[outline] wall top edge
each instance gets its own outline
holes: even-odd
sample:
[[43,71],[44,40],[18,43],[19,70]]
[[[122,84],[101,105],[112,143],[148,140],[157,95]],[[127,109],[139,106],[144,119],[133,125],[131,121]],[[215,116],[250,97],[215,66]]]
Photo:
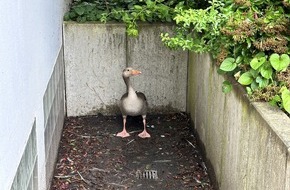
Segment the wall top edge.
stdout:
[[256,109],[259,113],[269,125],[269,126],[280,139],[286,147],[289,151],[290,149],[290,118],[281,110],[279,108],[275,106],[271,106],[269,103],[265,102],[252,102],[252,104]]
[[[103,23],[99,21],[94,21],[86,22],[82,23],[74,21],[64,21],[63,24],[66,25],[92,25],[90,24],[99,25],[111,25],[126,26],[126,25],[127,24],[123,23],[112,21],[105,23]],[[143,26],[149,25],[152,26],[159,25],[166,26],[170,26],[175,25],[174,23],[170,23],[156,22],[151,23],[147,22],[137,22],[138,25]]]
[[243,86],[238,83],[233,77],[226,76],[225,78],[230,81],[233,85],[233,92],[237,95],[241,95],[243,100],[249,104],[253,105],[253,106],[261,116],[268,124],[270,128],[280,139],[289,151],[290,149],[290,118],[280,109],[276,106],[272,106],[267,102],[257,102],[251,101],[246,92],[246,91]]

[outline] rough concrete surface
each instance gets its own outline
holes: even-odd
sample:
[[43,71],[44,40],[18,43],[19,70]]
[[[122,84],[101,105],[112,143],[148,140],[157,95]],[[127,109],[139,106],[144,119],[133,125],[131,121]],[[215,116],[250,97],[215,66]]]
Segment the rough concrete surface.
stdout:
[[127,66],[131,66],[142,71],[142,75],[138,76],[133,79],[133,85],[135,90],[144,92],[147,97],[150,108],[149,112],[160,111],[158,112],[181,111],[185,111],[186,107],[186,88],[187,66],[187,52],[177,51],[172,51],[163,46],[160,37],[160,32],[172,31],[172,25],[163,25],[139,24],[140,35],[136,38],[126,36],[125,25],[121,24],[100,24],[96,23],[82,24],[71,22],[64,22],[64,52],[66,79],[67,105],[67,115],[72,116],[93,115],[97,113],[101,113],[109,115],[118,113],[117,103],[120,98],[126,89],[125,85],[121,76],[122,70]]
[[125,90],[120,74],[122,70],[126,65],[126,53],[125,44],[126,46],[125,26],[120,24],[109,25],[101,24],[88,24],[66,23],[64,25],[64,46],[65,50],[64,55],[65,63],[67,110],[67,116],[92,115],[98,110],[107,110],[115,105],[120,96]]
[[173,51],[163,45],[161,41],[160,34],[162,32],[172,32],[173,26],[171,25],[143,24],[139,26],[139,36],[136,38],[128,38],[128,65],[139,68],[143,71],[143,75],[133,79],[137,90],[144,91],[149,101],[151,110],[155,110],[164,112],[169,111],[185,111],[186,107],[187,67],[188,53],[185,51]]

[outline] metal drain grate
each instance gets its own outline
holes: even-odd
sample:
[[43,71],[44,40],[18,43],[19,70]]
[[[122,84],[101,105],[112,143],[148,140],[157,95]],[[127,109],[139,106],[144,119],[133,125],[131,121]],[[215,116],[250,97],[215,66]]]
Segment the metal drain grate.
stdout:
[[146,170],[142,172],[139,170],[136,172],[136,177],[139,179],[158,179],[157,170]]

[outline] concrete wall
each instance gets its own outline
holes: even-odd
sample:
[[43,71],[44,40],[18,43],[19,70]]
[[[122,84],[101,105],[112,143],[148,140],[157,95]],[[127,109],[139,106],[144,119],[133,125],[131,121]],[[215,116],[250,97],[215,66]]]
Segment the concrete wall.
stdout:
[[64,42],[65,46],[64,53],[65,60],[67,112],[67,116],[93,115],[97,113],[110,114],[120,113],[116,103],[125,92],[126,88],[121,75],[122,70],[127,66],[131,66],[142,71],[142,75],[132,78],[135,90],[144,92],[149,102],[150,108],[149,112],[153,112],[186,111],[186,91],[187,69],[187,62],[188,56],[187,52],[177,51],[172,51],[163,46],[160,37],[160,32],[171,31],[173,26],[169,25],[139,24],[139,28],[140,33],[137,38],[127,37],[124,24],[80,24],[72,22],[66,22],[64,25]]
[[47,166],[55,160],[55,148],[59,138],[64,116],[64,83],[62,54],[62,25],[63,15],[68,6],[68,0],[52,0],[48,1],[42,0],[29,0],[25,1],[17,0],[13,2],[4,0],[0,2],[0,11],[1,13],[0,24],[0,101],[0,190],[16,189],[18,190],[33,189],[45,189],[50,185],[51,171],[51,166]]
[[239,85],[235,84],[232,92],[228,94],[223,94],[221,90],[222,82],[226,79],[222,76],[217,74],[217,68],[212,62],[209,56],[205,54],[195,54],[191,53],[189,56],[188,99],[188,111],[200,138],[205,148],[206,156],[211,163],[215,172],[218,184],[220,190],[239,190],[243,189],[268,190],[290,190],[290,120],[285,114],[276,108],[270,106],[266,103],[251,103],[248,99]]

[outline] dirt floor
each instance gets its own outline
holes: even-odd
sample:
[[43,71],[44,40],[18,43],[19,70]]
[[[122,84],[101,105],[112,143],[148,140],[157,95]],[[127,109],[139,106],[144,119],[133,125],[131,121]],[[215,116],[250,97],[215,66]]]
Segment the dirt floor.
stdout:
[[142,117],[128,117],[127,128],[131,136],[123,139],[114,135],[122,130],[122,121],[121,116],[114,117],[100,116],[102,115],[88,117],[68,118],[65,123],[59,150],[59,153],[51,189],[56,190],[68,189],[73,190],[82,189],[101,190],[121,189],[144,190],[154,189],[161,190],[199,189],[210,190],[214,189],[212,184],[209,179],[208,171],[202,158],[196,143],[196,139],[192,132],[187,115],[182,113],[167,115],[148,115],[147,128],[152,137],[147,139],[142,139],[137,136],[142,130]]

